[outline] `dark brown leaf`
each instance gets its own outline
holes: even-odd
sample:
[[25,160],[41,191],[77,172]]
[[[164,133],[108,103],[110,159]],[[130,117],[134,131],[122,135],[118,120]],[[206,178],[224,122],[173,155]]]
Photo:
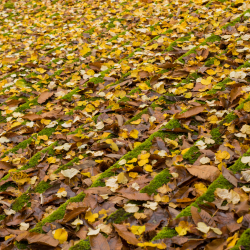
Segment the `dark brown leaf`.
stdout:
[[91,250],[110,250],[110,247],[106,238],[100,233],[97,235],[93,236],[89,236],[90,243],[91,247]]
[[27,240],[29,244],[35,243],[48,246],[56,247],[59,243],[59,241],[55,239],[48,235],[36,233],[34,232],[27,232],[27,231],[19,235],[18,236],[16,239],[17,241],[26,240]]

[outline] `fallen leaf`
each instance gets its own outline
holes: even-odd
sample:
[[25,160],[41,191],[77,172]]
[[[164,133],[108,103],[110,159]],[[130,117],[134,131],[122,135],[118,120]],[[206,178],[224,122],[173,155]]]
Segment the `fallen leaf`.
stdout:
[[43,94],[42,92],[38,98],[37,102],[40,104],[44,103],[44,102],[50,98],[50,97],[54,95],[54,93],[52,92],[43,92]]
[[54,238],[60,242],[60,244],[65,243],[63,242],[67,241],[68,237],[68,233],[64,228],[60,228],[54,231]]
[[194,165],[190,167],[187,167],[188,172],[193,175],[196,176],[201,179],[207,180],[211,182],[212,182],[218,178],[220,174],[220,172],[217,167],[211,165],[207,165],[195,166]]
[[119,235],[121,237],[125,240],[130,244],[135,245],[136,245],[137,247],[138,243],[140,243],[133,233],[129,232],[126,226],[124,225],[117,224],[113,224],[113,225],[115,228],[115,229]]

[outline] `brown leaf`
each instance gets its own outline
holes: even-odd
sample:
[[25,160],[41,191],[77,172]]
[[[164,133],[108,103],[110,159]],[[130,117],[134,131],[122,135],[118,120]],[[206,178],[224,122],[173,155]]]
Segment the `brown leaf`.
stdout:
[[202,219],[200,215],[199,216],[198,208],[193,206],[191,206],[191,210],[192,218],[196,225],[199,223],[197,222],[202,222]]
[[181,114],[178,114],[174,117],[178,119],[183,119],[191,117],[200,113],[204,111],[205,107],[206,106],[196,106],[198,107],[193,107],[191,108],[187,111]]
[[43,103],[52,96],[55,94],[52,92],[44,92],[42,93],[41,94],[38,98],[38,100],[37,100],[39,104],[42,104]]
[[91,247],[91,250],[110,250],[110,247],[106,238],[100,233],[97,235],[93,236],[89,236],[90,243]]
[[232,102],[237,98],[242,95],[243,95],[242,90],[242,88],[240,87],[236,87],[232,89],[230,93],[230,102]]
[[122,196],[130,200],[138,200],[142,201],[153,200],[153,198],[148,195],[149,194],[143,193],[133,192],[129,193],[127,192],[123,192],[117,191],[120,193],[121,193]]
[[160,68],[167,69],[175,67],[179,66],[178,65],[177,63],[172,63],[166,62],[168,63],[165,63],[157,66]]
[[32,233],[27,231],[19,235],[18,236],[16,239],[17,241],[26,240],[27,240],[29,244],[35,243],[48,246],[56,247],[59,243],[59,241],[55,239],[48,235],[36,233],[34,232],[32,232]]
[[126,240],[129,244],[136,245],[136,247],[139,242],[138,240],[133,233],[129,232],[126,226],[124,225],[117,224],[113,224],[113,225],[115,228],[120,237],[121,237]]
[[2,161],[0,161],[0,169],[7,170],[11,169],[12,168],[14,167],[9,163]]
[[22,119],[26,119],[32,121],[41,120],[42,119],[40,115],[34,114],[27,114],[23,116]]
[[220,173],[220,171],[215,166],[209,165],[203,165],[199,166],[192,166],[187,168],[187,169],[189,172],[191,174],[198,177],[198,178],[210,181],[211,182],[212,182],[219,177]]
[[238,181],[231,172],[232,171],[230,171],[223,166],[222,169],[222,173],[225,178],[226,179],[236,187],[237,187]]
[[87,210],[87,207],[85,206],[80,206],[78,207],[73,210],[69,212],[66,212],[63,219],[63,222],[67,222],[76,217],[80,214],[83,213]]
[[201,212],[199,214],[202,219],[205,223],[206,224],[213,227],[216,227],[216,225],[214,221],[214,220],[211,215],[204,210],[201,210]]
[[227,244],[227,241],[224,239],[216,239],[214,240],[208,244],[206,245],[204,250],[223,250],[225,245]]

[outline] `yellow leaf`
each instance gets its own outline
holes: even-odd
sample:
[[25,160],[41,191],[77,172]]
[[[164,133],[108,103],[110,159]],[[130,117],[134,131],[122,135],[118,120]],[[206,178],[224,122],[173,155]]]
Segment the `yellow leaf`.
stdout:
[[152,166],[148,164],[144,166],[144,170],[148,172],[153,172],[152,167]]
[[244,104],[243,109],[245,110],[243,111],[250,112],[250,101],[249,101],[245,103]]
[[9,234],[11,235],[5,236],[5,241],[6,241],[11,238],[17,236],[13,234]]
[[236,243],[239,238],[238,237],[238,233],[237,231],[234,235],[234,236],[228,238],[227,241],[227,242],[231,242],[227,245],[227,249],[228,248],[234,247]]
[[141,226],[139,226],[133,225],[131,228],[131,232],[136,235],[141,235],[144,231],[145,233],[146,228],[145,225]]
[[41,135],[43,136],[38,136],[37,139],[39,140],[43,139],[41,140],[47,141],[48,140],[48,136],[46,135]]
[[138,86],[141,90],[145,90],[152,89],[144,82],[140,83],[139,82]]
[[143,166],[149,162],[149,160],[147,159],[143,159],[139,161],[138,160],[138,165],[141,166]]
[[189,227],[188,222],[184,221],[180,221],[179,225],[176,227],[175,228],[175,229],[180,236],[186,235],[189,230]]
[[111,143],[111,144],[110,148],[115,151],[119,151],[119,149],[116,143]]
[[161,197],[161,201],[166,203],[169,202],[169,196],[165,195]]
[[208,77],[206,78],[208,79],[203,79],[201,80],[201,84],[205,85],[209,85],[211,83],[212,79],[212,77],[210,76]]
[[139,158],[142,160],[147,159],[150,157],[150,153],[144,153],[146,154],[141,154]]
[[86,45],[88,44],[86,44],[84,45],[82,50],[80,50],[80,56],[83,56],[92,50]]
[[91,176],[90,172],[86,172],[88,173],[81,173],[82,175],[90,178]]
[[243,220],[243,216],[241,216],[237,221],[237,223],[241,223]]
[[45,72],[46,72],[46,70],[42,68],[36,68],[36,71],[42,74]]
[[125,176],[124,172],[121,172],[117,177],[117,182],[119,183],[126,184],[128,181],[127,177]]
[[205,72],[210,75],[215,75],[216,73],[214,70],[210,69]]
[[181,152],[182,156],[183,155],[191,148],[187,148],[183,150]]
[[195,188],[197,193],[201,196],[203,194],[207,191],[207,187],[202,183],[198,183],[194,185]]
[[42,119],[41,122],[43,124],[47,125],[52,121],[50,120]]
[[134,178],[136,178],[138,175],[138,173],[136,172],[129,172],[129,177]]
[[47,159],[48,163],[56,163],[56,158],[52,157],[50,157]]
[[154,247],[160,249],[167,249],[167,247],[165,243],[155,243],[149,242],[145,242],[143,243],[138,243],[138,246],[141,247]]
[[30,181],[30,179],[28,175],[27,174],[27,173],[21,171],[19,172],[15,172],[11,173],[12,180],[17,183],[17,184],[22,185],[25,183]]
[[133,129],[134,130],[131,130],[129,135],[131,135],[129,136],[135,139],[139,138],[138,137],[139,132],[135,129]]
[[209,123],[214,124],[216,124],[218,121],[218,119],[216,115],[213,115],[208,118]]
[[137,125],[141,123],[141,119],[137,119],[139,120],[132,121],[131,124]]
[[216,159],[220,161],[221,163],[224,159],[228,160],[230,158],[230,154],[226,151],[223,151],[219,150],[216,154],[215,152],[216,158]]
[[59,240],[60,244],[65,243],[63,242],[67,241],[68,237],[68,235],[67,231],[63,228],[58,228],[60,229],[55,230],[54,234],[54,238],[58,240]]
[[215,59],[214,61],[214,65],[217,66],[219,66],[220,62],[219,60]]
[[189,92],[185,94],[185,98],[191,98],[192,96],[192,94],[193,93]]
[[247,31],[247,27],[242,25],[238,27],[238,31],[242,32]]
[[130,160],[126,163],[133,163],[137,162],[137,158],[134,158]]
[[98,217],[98,213],[92,214],[91,210],[90,212],[89,210],[87,213],[86,211],[85,218],[86,219],[91,223],[95,221]]

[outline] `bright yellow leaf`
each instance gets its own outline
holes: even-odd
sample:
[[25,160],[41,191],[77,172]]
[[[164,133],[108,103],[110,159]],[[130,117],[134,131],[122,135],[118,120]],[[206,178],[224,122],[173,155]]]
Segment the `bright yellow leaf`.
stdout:
[[80,56],[83,56],[92,50],[86,45],[88,44],[85,44],[82,49],[81,51],[80,49]]
[[50,157],[47,159],[48,163],[56,163],[56,158],[54,157]]
[[131,124],[137,125],[141,123],[141,119],[137,119],[139,120],[132,121]]
[[244,104],[243,109],[245,110],[243,111],[250,112],[250,101],[249,101],[245,103]]
[[136,235],[141,235],[144,231],[145,233],[146,228],[145,225],[141,226],[139,226],[133,225],[131,228],[131,232]]
[[67,241],[68,237],[68,235],[67,231],[63,228],[58,228],[60,229],[55,230],[54,234],[54,238],[58,240],[59,240],[60,244],[65,243],[63,242]]
[[95,221],[98,217],[98,213],[92,214],[91,210],[90,212],[89,210],[87,213],[86,211],[85,218],[86,220],[87,218],[88,222],[90,222],[91,223]]
[[175,229],[180,236],[186,235],[189,230],[189,227],[188,222],[184,221],[180,221],[179,225],[176,227],[175,228]]
[[129,136],[135,139],[139,138],[138,137],[139,132],[135,129],[133,129],[134,130],[131,130],[129,135],[131,135]]

